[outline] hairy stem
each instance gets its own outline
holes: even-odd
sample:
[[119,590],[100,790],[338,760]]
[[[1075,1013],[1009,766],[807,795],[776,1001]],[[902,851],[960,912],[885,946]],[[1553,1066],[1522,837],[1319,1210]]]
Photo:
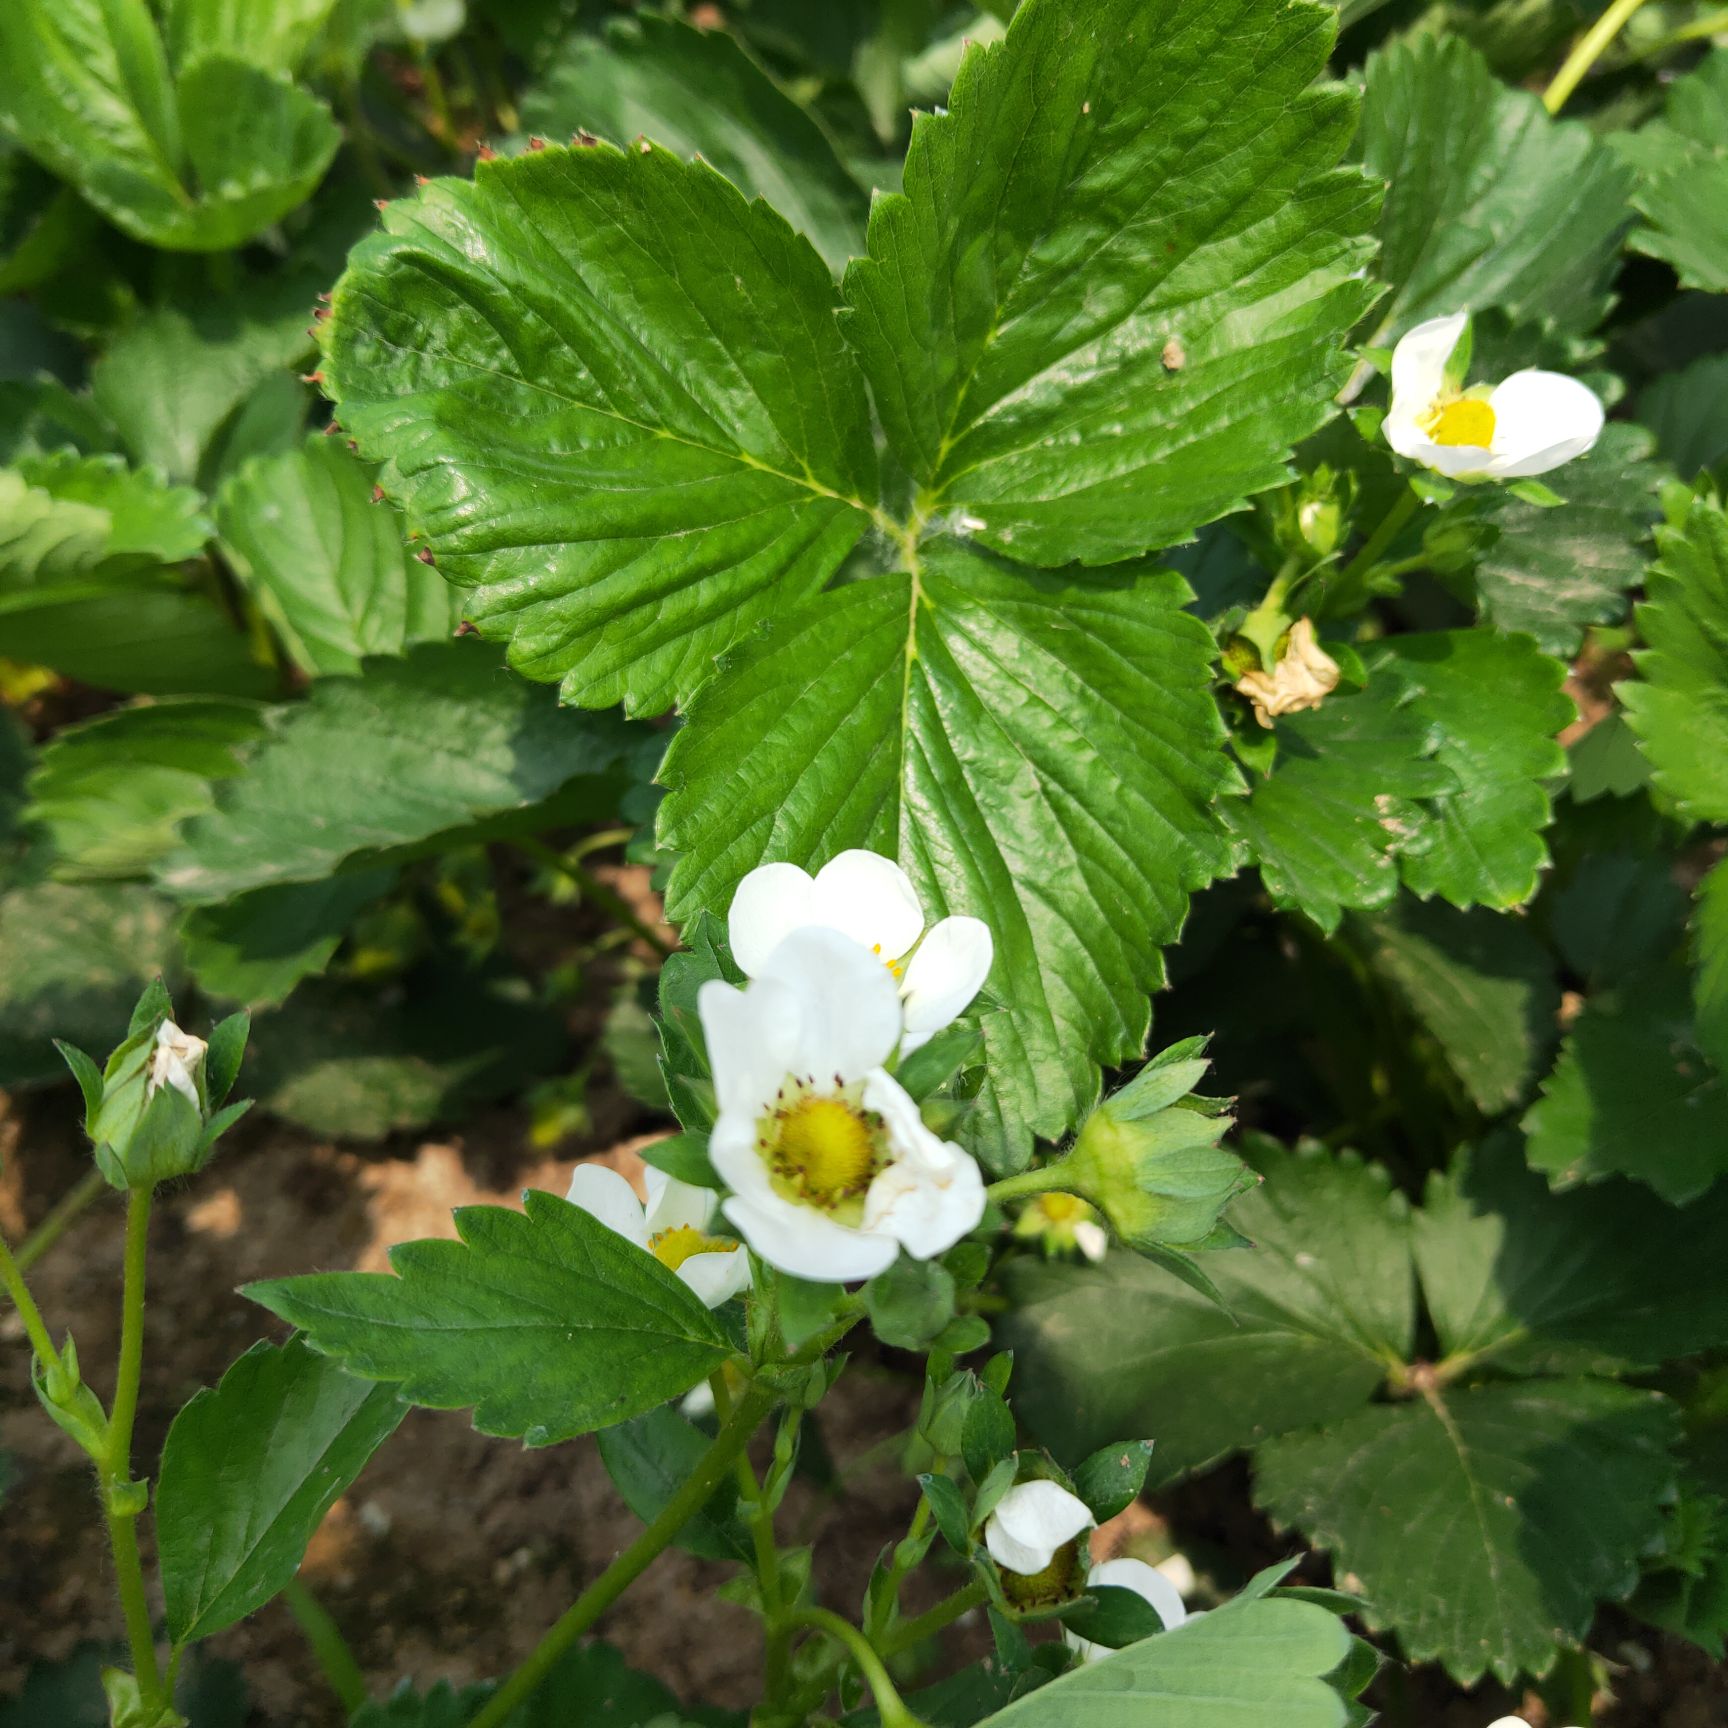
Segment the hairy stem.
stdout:
[[285,1588],[282,1599],[305,1638],[319,1667],[347,1713],[351,1716],[367,1703],[367,1692],[363,1674],[351,1649],[333,1617],[299,1578],[294,1578]]
[[1068,1189],[1069,1178],[1064,1161],[1058,1161],[996,1181],[988,1185],[985,1192],[988,1199],[997,1201]]
[[702,1459],[662,1510],[546,1633],[534,1651],[473,1718],[468,1728],[500,1728],[513,1711],[536,1691],[565,1652],[614,1603],[707,1501],[730,1471],[779,1394],[773,1384],[753,1384],[724,1423]]
[[988,1599],[988,1587],[982,1579],[975,1579],[927,1611],[896,1626],[881,1640],[882,1655],[891,1657],[933,1636]]
[[123,1611],[141,1698],[146,1705],[160,1708],[167,1699],[154,1641],[136,1535],[138,1508],[122,1497],[131,1484],[131,1450],[142,1372],[148,1233],[152,1193],[145,1187],[129,1192],[125,1245],[121,1344],[115,1392],[107,1429],[107,1443],[97,1465]]
[[1414,489],[1407,486],[1366,541],[1340,573],[1340,584],[1348,584],[1352,579],[1367,575],[1393,543],[1416,512],[1421,501]]
[[0,1237],[0,1282],[18,1309],[34,1353],[45,1367],[59,1364],[59,1357],[40,1311],[25,1282],[23,1268],[4,1239]]
[[100,1171],[93,1168],[56,1204],[38,1226],[21,1244],[16,1256],[18,1271],[26,1272],[51,1249],[70,1227],[109,1186]]
[[843,1645],[869,1685],[875,1700],[882,1728],[925,1728],[924,1724],[906,1707],[878,1653],[859,1629],[841,1617],[825,1609],[812,1607],[797,1609],[787,1617],[790,1623],[808,1626],[823,1633]]
[[1557,114],[1604,51],[1642,5],[1645,0],[1614,0],[1572,49],[1543,94],[1542,103],[1550,115]]

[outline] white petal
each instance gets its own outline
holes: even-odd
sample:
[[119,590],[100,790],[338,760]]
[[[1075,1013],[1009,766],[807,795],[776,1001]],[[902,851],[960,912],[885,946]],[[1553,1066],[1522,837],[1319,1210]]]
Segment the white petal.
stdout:
[[998,1565],[1022,1575],[1034,1575],[1050,1565],[1058,1549],[1093,1524],[1092,1514],[1082,1501],[1053,1481],[1037,1480],[1010,1488],[985,1523],[986,1546]]
[[871,1235],[842,1226],[811,1208],[797,1205],[772,1192],[762,1197],[732,1197],[723,1202],[722,1211],[761,1258],[782,1271],[811,1281],[848,1283],[869,1278],[886,1269],[898,1255],[898,1245],[891,1237]]
[[717,1308],[747,1287],[750,1281],[749,1257],[743,1247],[726,1251],[706,1251],[689,1256],[678,1266],[676,1275],[710,1308]]
[[757,1147],[757,1123],[760,1112],[753,1110],[747,1114],[736,1111],[723,1111],[712,1129],[708,1150],[711,1163],[729,1190],[750,1200],[770,1196],[774,1191]]
[[1409,330],[1395,346],[1391,364],[1391,389],[1394,414],[1403,398],[1406,405],[1414,404],[1416,413],[1424,412],[1444,388],[1446,366],[1462,335],[1468,319],[1467,311],[1426,320]]
[[204,1056],[207,1048],[205,1041],[184,1032],[171,1020],[165,1020],[158,1026],[146,1084],[146,1094],[151,1095],[163,1085],[171,1086],[195,1106],[201,1106],[194,1072]]
[[916,1259],[928,1259],[946,1250],[979,1225],[985,1206],[983,1178],[975,1161],[959,1145],[941,1140],[924,1125],[915,1101],[885,1072],[877,1071],[866,1078],[863,1096],[865,1107],[882,1115],[893,1162],[877,1174],[865,1196],[863,1228],[888,1232]]
[[715,1413],[716,1402],[712,1386],[708,1380],[702,1380],[683,1399],[678,1406],[680,1414],[690,1420],[695,1421]]
[[870,951],[836,930],[812,926],[794,932],[774,951],[750,994],[776,984],[793,994],[797,1002],[796,1043],[785,1071],[813,1081],[819,1091],[856,1080],[883,1063],[901,1039],[902,1013],[898,989],[891,973]]
[[713,1191],[682,1182],[651,1165],[646,1170],[646,1225],[650,1236],[686,1226],[704,1232],[712,1216],[718,1198]]
[[775,1094],[798,1059],[803,1039],[805,1005],[800,994],[777,982],[754,982],[746,992],[719,980],[709,980],[698,991],[698,1009],[721,1113],[737,1111],[754,1119]]
[[1496,459],[1490,449],[1475,445],[1446,445],[1437,443],[1423,434],[1419,434],[1404,446],[1394,445],[1400,454],[1446,477],[1461,480],[1480,480],[1492,477],[1496,470]]
[[1605,416],[1602,403],[1587,386],[1565,375],[1529,368],[1512,375],[1496,387],[1489,399],[1496,418],[1493,440],[1495,477],[1509,479],[1536,476],[1591,450],[1602,430]]
[[728,916],[728,936],[734,959],[747,977],[755,977],[774,949],[793,930],[812,921],[811,911],[814,887],[811,876],[794,864],[778,862],[761,865],[744,876],[735,892]]
[[[1189,1618],[1176,1588],[1154,1568],[1134,1559],[1125,1558],[1094,1565],[1088,1573],[1087,1584],[1131,1589],[1150,1603],[1168,1630],[1174,1630]],[[1084,1663],[1114,1655],[1113,1649],[1083,1639],[1064,1628],[1063,1640],[1078,1653]]]
[[1073,1233],[1076,1246],[1088,1261],[1095,1264],[1100,1262],[1106,1257],[1108,1250],[1108,1235],[1101,1225],[1088,1220],[1084,1220],[1074,1225]]
[[925,926],[923,911],[909,877],[896,862],[862,848],[842,852],[821,869],[815,878],[811,920],[842,932],[886,962],[899,958],[916,943]]
[[628,1181],[614,1169],[600,1163],[581,1163],[574,1170],[566,1197],[607,1227],[644,1250],[648,1248],[649,1234],[642,1205]]
[[941,920],[927,933],[909,962],[901,985],[906,1028],[901,1051],[910,1052],[953,1021],[969,1005],[983,984],[993,961],[993,942],[990,930],[981,920],[966,916],[952,916]]

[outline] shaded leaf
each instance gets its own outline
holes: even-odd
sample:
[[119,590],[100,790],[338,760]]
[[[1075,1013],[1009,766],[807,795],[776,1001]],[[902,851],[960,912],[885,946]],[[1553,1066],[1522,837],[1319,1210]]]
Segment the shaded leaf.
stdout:
[[225,556],[281,637],[294,663],[311,676],[358,672],[365,656],[401,653],[412,642],[448,639],[455,625],[459,601],[451,586],[408,551],[402,519],[391,507],[372,503],[373,471],[336,440],[313,433],[298,450],[249,462],[226,483],[217,502],[217,523]]
[[[664,1406],[603,1431],[597,1436],[600,1455],[614,1486],[630,1510],[645,1523],[655,1518],[692,1473],[710,1445],[710,1439],[670,1406]],[[701,1558],[751,1562],[751,1541],[738,1519],[736,1486],[727,1485],[678,1531],[673,1544]]]
[[214,784],[239,772],[247,749],[264,733],[264,711],[252,704],[190,697],[119,709],[59,731],[40,753],[29,784],[32,820],[43,827],[55,845],[55,874],[70,879],[140,876],[175,844],[175,829],[184,818],[212,808]]
[[401,659],[368,662],[363,677],[326,678],[314,685],[306,701],[272,711],[270,735],[255,750],[244,774],[220,788],[215,809],[185,825],[182,847],[159,865],[159,880],[181,899],[206,904],[264,885],[319,881],[334,871],[380,865],[522,824],[530,830],[611,806],[608,781],[631,737],[613,716],[582,716],[560,709],[552,694],[502,673],[493,654],[477,643],[420,644]]
[[1229,1308],[1225,1311],[1170,1273],[1136,1256],[1115,1252],[1097,1269],[1019,1259],[1005,1271],[1013,1305],[999,1340],[1015,1351],[1016,1405],[1028,1426],[1063,1458],[1076,1459],[1126,1432],[1155,1437],[1148,1481],[1154,1487],[1274,1434],[1348,1414],[1359,1407],[1412,1344],[1414,1317],[1406,1208],[1384,1172],[1349,1155],[1335,1159],[1313,1147],[1292,1153],[1260,1140],[1247,1148],[1267,1180],[1235,1204],[1230,1216],[1255,1247],[1207,1256],[1206,1267]]
[[1525,1120],[1530,1162],[1560,1188],[1618,1173],[1645,1182],[1676,1207],[1688,1203],[1728,1171],[1728,1085],[1698,1048],[1693,1030],[1691,994],[1684,972],[1669,966],[1592,997],[1570,1029],[1557,1064]]
[[1439,902],[1423,903],[1405,899],[1382,917],[1357,920],[1352,928],[1366,941],[1368,962],[1400,997],[1419,1025],[1437,1041],[1448,1065],[1479,1110],[1491,1115],[1522,1100],[1556,1040],[1560,990],[1553,959],[1524,922],[1479,909],[1464,914]]
[[520,104],[522,130],[561,140],[583,129],[625,148],[642,135],[686,158],[700,156],[748,196],[762,198],[811,241],[834,272],[862,249],[867,198],[818,123],[751,59],[730,31],[701,29],[647,12],[636,19],[613,19],[602,35],[573,34],[550,56]]
[[1588,332],[1605,316],[1622,237],[1630,223],[1631,176],[1583,122],[1552,120],[1534,95],[1500,85],[1479,53],[1458,37],[1415,32],[1368,57],[1361,135],[1364,164],[1370,174],[1391,182],[1381,214],[1379,274],[1395,291],[1380,309],[1376,340],[1388,343],[1424,319],[1461,310],[1502,309],[1519,321],[1550,322],[1565,331]]
[[1638,1581],[1638,1557],[1660,1535],[1660,1502],[1672,1488],[1674,1468],[1668,1451],[1679,1430],[1672,1406],[1656,1394],[1589,1380],[1555,1380],[1441,1389],[1404,1403],[1371,1407],[1322,1433],[1292,1434],[1264,1443],[1256,1453],[1256,1498],[1279,1520],[1296,1525],[1360,1582],[1371,1623],[1395,1628],[1411,1661],[1439,1660],[1463,1686],[1489,1671],[1504,1682],[1549,1668],[1558,1642],[1582,1639],[1601,1600],[1625,1597]]
[[1616,141],[1639,175],[1632,199],[1646,222],[1631,235],[1632,248],[1671,263],[1683,285],[1717,293],[1728,292],[1728,239],[1720,215],[1728,196],[1728,52],[1718,47],[1690,74],[1669,86],[1663,117]]
[[1637,418],[1655,434],[1661,457],[1689,481],[1705,470],[1720,470],[1728,461],[1728,353],[1703,356],[1679,371],[1667,373],[1653,381],[1638,398]]

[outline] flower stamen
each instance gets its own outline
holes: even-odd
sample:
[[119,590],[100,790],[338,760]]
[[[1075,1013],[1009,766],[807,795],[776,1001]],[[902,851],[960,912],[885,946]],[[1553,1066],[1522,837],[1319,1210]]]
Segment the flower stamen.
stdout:
[[1495,430],[1497,417],[1490,403],[1477,397],[1461,397],[1436,407],[1426,418],[1425,428],[1433,442],[1439,445],[1490,448]]
[[812,1203],[828,1209],[865,1192],[877,1170],[883,1133],[879,1119],[841,1097],[805,1095],[776,1113],[770,1121],[765,1149],[775,1175]]

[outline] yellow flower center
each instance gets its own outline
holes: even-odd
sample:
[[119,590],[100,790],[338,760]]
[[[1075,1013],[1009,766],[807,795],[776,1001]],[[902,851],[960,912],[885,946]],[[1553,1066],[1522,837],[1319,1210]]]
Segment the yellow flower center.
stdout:
[[1462,446],[1488,448],[1491,444],[1496,425],[1496,416],[1490,404],[1478,398],[1461,397],[1438,408],[1427,418],[1429,435],[1435,443],[1446,446]]
[[865,1113],[840,1097],[803,1096],[779,1115],[777,1140],[773,1150],[774,1171],[817,1205],[830,1206],[867,1189],[876,1166],[880,1127]]
[[1039,1197],[1037,1205],[1047,1224],[1070,1224],[1079,1222],[1093,1214],[1089,1204],[1078,1196],[1067,1192],[1051,1191]]
[[687,1260],[698,1254],[728,1252],[738,1247],[736,1242],[726,1238],[705,1235],[692,1225],[681,1225],[655,1234],[650,1240],[649,1249],[667,1269],[675,1271]]
[[1020,1608],[1030,1608],[1067,1600],[1078,1594],[1084,1583],[1084,1572],[1080,1562],[1078,1538],[1061,1545],[1046,1568],[1035,1574],[1018,1574],[1005,1567],[1000,1570],[1001,1584],[1010,1602]]

